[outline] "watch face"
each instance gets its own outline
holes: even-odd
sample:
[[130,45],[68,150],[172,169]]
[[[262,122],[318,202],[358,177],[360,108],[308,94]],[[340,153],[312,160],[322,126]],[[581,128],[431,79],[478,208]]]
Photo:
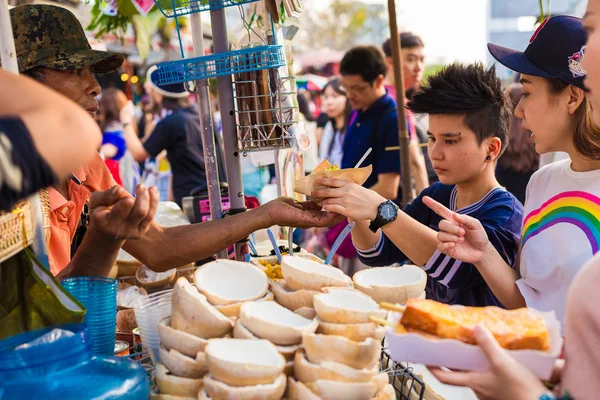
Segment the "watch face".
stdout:
[[386,220],[391,220],[397,215],[397,211],[396,207],[392,204],[386,203],[381,208],[381,216]]

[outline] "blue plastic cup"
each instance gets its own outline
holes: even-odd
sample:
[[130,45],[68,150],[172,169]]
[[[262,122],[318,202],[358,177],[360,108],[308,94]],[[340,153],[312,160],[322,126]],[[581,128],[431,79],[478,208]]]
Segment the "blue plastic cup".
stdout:
[[66,279],[61,282],[66,289],[86,307],[86,314],[83,321],[87,326],[92,339],[94,355],[109,356],[114,355],[114,347],[116,339],[117,286],[117,280],[104,277],[76,277]]

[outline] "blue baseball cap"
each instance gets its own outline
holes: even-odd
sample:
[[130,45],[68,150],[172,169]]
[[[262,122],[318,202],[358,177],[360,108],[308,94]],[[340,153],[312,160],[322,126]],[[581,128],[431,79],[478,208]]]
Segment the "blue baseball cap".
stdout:
[[166,97],[173,98],[181,98],[189,96],[189,92],[185,89],[184,83],[161,84],[159,80],[159,73],[156,65],[149,68],[146,74],[147,80],[152,88],[154,90],[160,94]]
[[546,19],[537,29],[532,36],[529,44],[524,52],[511,49],[490,43],[488,43],[488,48],[492,56],[500,63],[511,70],[525,74],[547,78],[555,78],[585,90],[583,82],[586,74],[581,64],[586,48],[587,34],[583,27],[582,19],[573,16],[559,15]]

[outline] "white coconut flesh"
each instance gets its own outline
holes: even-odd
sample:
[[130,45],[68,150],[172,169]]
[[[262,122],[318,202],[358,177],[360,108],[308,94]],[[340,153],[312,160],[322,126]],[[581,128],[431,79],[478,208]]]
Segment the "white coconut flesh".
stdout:
[[425,273],[421,268],[411,265],[407,265],[399,267],[382,267],[366,269],[358,272],[355,274],[353,279],[358,283],[364,286],[369,286],[373,287],[377,286],[384,287],[390,287],[410,285],[421,282]]
[[373,268],[357,272],[353,278],[356,288],[364,292],[372,297],[379,302],[400,302],[404,303],[407,299],[420,296],[425,288],[427,280],[427,276],[422,268],[412,265],[407,265],[400,267],[383,267]]
[[118,262],[134,264],[141,264],[137,259],[124,250],[120,249],[118,254],[117,261]]
[[247,386],[272,383],[284,370],[286,362],[284,358],[277,350],[273,344],[266,340],[238,339],[215,339],[210,341],[205,351],[211,376],[220,381],[232,386]]
[[[239,314],[241,306],[244,302],[237,302],[232,304],[224,305],[217,305],[214,307],[226,316],[231,317],[235,317],[235,318],[239,317]],[[273,292],[267,291],[265,295],[261,298],[254,301],[273,301],[274,297]]]
[[352,285],[352,280],[340,270],[337,268],[314,261],[303,258],[291,256],[284,256],[281,265],[282,273],[287,284],[292,290],[298,290],[302,289],[320,291],[322,287],[335,286],[347,287]]
[[304,333],[314,333],[318,326],[317,320],[309,320],[297,314],[274,302],[249,302],[242,305],[240,313],[240,319],[246,328],[255,335],[260,338],[269,340],[275,344],[280,345],[294,345],[300,343]]
[[147,296],[148,293],[145,289],[125,283],[118,284],[117,299],[117,306],[125,308],[133,308],[133,303],[141,297]]
[[214,305],[226,305],[239,302],[255,300],[264,296],[268,289],[268,279],[265,273],[260,269],[252,264],[229,260],[218,260],[204,265],[194,272],[194,281],[196,286],[207,298]]
[[316,312],[320,319],[326,322],[336,323],[353,324],[370,322],[369,316],[375,316],[381,318],[385,318],[387,312],[379,308],[379,304],[370,297],[360,292],[353,290],[334,290],[327,293],[319,294],[314,296],[314,305]]
[[255,365],[258,367],[272,366],[270,367],[280,367],[283,369],[285,362],[273,344],[266,340],[232,339],[213,339],[210,340],[205,352],[212,361],[219,360],[242,365]]
[[158,273],[153,271],[143,264],[138,270],[136,275],[139,280],[144,283],[149,283],[158,282],[171,279],[176,272],[176,269],[172,269],[164,272]]
[[[240,320],[237,320],[233,330],[233,335],[235,339],[240,339],[261,340],[247,329]],[[292,361],[296,352],[302,347],[302,343],[297,345],[283,346],[275,346],[279,353],[283,355],[286,361]]]

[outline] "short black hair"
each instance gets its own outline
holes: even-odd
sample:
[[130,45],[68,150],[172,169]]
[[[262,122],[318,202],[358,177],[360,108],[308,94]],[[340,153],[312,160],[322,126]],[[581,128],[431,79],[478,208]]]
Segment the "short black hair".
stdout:
[[342,59],[340,66],[340,74],[344,76],[347,75],[360,75],[364,81],[371,83],[375,81],[379,75],[385,76],[387,72],[387,67],[382,53],[380,49],[374,46],[357,46],[347,52]]
[[[401,32],[400,37],[401,49],[415,48],[419,47],[421,48],[425,47],[421,37],[411,32]],[[384,54],[388,57],[392,57],[391,44],[391,39],[388,38],[383,44],[382,47]]]
[[480,144],[488,137],[498,137],[502,143],[501,153],[508,144],[511,109],[510,101],[502,88],[501,82],[497,75],[493,66],[487,70],[481,62],[467,65],[456,63],[445,67],[437,73],[429,77],[427,84],[421,87],[407,104],[407,108],[416,113],[421,113],[433,115],[440,114],[464,115],[464,124],[475,133]]

